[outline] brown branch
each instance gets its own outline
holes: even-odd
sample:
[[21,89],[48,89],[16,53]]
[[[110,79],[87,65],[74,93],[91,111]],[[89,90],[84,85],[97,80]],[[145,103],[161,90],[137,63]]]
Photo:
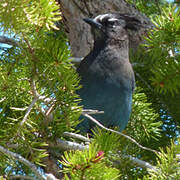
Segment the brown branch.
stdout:
[[27,41],[29,40],[24,37],[26,36],[23,37],[25,42],[27,45],[29,52],[32,56],[34,61],[36,60],[34,52],[34,50],[31,46],[29,41]]

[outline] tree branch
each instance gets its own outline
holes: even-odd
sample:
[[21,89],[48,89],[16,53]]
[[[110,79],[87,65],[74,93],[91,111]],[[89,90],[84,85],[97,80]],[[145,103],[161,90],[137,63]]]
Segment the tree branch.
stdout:
[[31,85],[32,93],[35,98],[39,98],[37,99],[40,100],[44,102],[45,104],[49,104],[51,102],[55,103],[57,101],[55,99],[44,96],[39,94],[37,90],[35,80],[31,79],[30,81]]
[[[58,147],[59,147],[64,150],[81,150],[81,151],[89,148],[89,146],[87,145],[80,144],[73,142],[61,140],[62,139],[57,139]],[[132,155],[122,155],[123,158],[127,158],[135,164],[136,164],[141,167],[143,168],[150,169],[155,171],[159,171],[158,170],[155,166],[153,166],[149,163],[145,161],[139,159],[131,156]],[[120,163],[120,161],[115,161],[116,163]]]
[[19,46],[17,40],[16,42],[13,38],[9,38],[5,36],[0,36],[0,43],[6,44],[14,46]]
[[46,174],[47,180],[58,180],[53,174],[49,173],[50,174]]
[[107,128],[100,123],[94,118],[88,114],[82,112],[82,116],[83,115],[92,121],[96,124],[103,129],[104,129],[108,131],[118,134],[124,137],[134,143],[139,147],[144,150],[150,151],[155,153],[159,153],[159,152],[150,148],[145,147],[141,145],[134,139],[129,136],[117,131]]
[[154,92],[154,89],[143,79],[139,73],[135,72],[135,74],[142,82],[143,83],[144,83],[145,87],[146,85],[148,89],[149,88],[151,92]]
[[21,120],[20,126],[22,126],[25,122],[27,119],[27,118],[31,111],[35,103],[37,102],[38,98],[34,98],[30,105],[29,106],[22,121]]
[[[11,109],[22,111],[26,110],[27,108],[27,110],[22,121],[21,120],[20,126],[21,126],[26,122],[27,118],[31,111],[35,103],[39,100],[43,101],[45,103],[55,102],[55,100],[51,98],[47,98],[46,96],[40,96],[40,95],[37,90],[36,87],[35,80],[32,79],[30,80],[31,84],[32,94],[34,97],[34,98],[28,108],[27,107],[23,108],[21,108],[11,107]],[[45,117],[52,120],[51,113],[54,106],[54,104],[52,104],[47,111],[48,112],[43,113],[42,111],[42,113]]]
[[46,104],[48,109],[45,111],[46,110],[42,107],[43,106],[39,107],[39,111],[42,113],[46,120],[46,124],[47,124],[53,120],[53,116],[52,112],[54,108],[56,101],[55,99],[47,97],[43,95],[40,95],[37,90],[35,80],[31,78],[30,82],[32,91],[32,94],[36,100],[36,97],[38,101],[39,100]]
[[17,180],[15,179],[21,179],[26,180],[24,179],[31,180],[36,180],[36,179],[30,176],[16,175],[12,175],[8,178],[11,180],[15,180],[13,179]]
[[16,153],[10,151],[1,146],[0,147],[0,152],[4,153],[5,155],[9,156],[22,163],[29,167],[34,173],[37,177],[38,178],[41,180],[45,180],[46,179],[39,171],[35,165],[24,158],[20,155]]
[[76,57],[71,57],[70,59],[73,64],[78,64],[85,58],[83,57],[80,58]]
[[139,159],[131,156],[132,155],[124,155],[121,157],[130,159],[133,163],[138,165],[143,168],[150,169],[155,171],[159,170],[154,166],[153,166],[149,163],[145,161]]
[[[59,139],[56,139],[57,147],[61,148],[59,149],[68,150],[84,150],[89,148],[89,146],[87,145],[80,144],[75,142],[67,141]],[[54,148],[54,145],[53,146]]]
[[70,137],[81,140],[86,142],[90,142],[90,139],[79,134],[72,133],[68,132],[64,132],[63,135],[69,137]]
[[88,109],[83,109],[83,111],[82,109],[83,113],[88,114],[103,114],[105,112],[103,111],[96,110]]
[[24,111],[29,107],[20,108],[14,107],[10,107],[10,109],[17,111]]
[[6,101],[6,97],[5,97],[1,99],[0,98],[0,103],[4,101],[5,99]]
[[31,78],[30,82],[33,96],[36,98],[39,98],[40,96],[37,90],[35,80]]

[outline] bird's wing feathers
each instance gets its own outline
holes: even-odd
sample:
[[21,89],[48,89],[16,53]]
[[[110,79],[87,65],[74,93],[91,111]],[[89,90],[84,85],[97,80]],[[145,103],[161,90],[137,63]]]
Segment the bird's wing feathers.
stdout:
[[[78,94],[79,94],[82,100],[81,104],[83,105],[85,109],[95,109],[104,111],[105,113],[92,116],[98,119],[102,124],[108,127],[114,126],[118,126],[120,129],[120,131],[124,129],[128,122],[130,116],[132,101],[132,95],[135,84],[134,74],[131,65],[129,61],[129,53],[127,28],[134,30],[139,23],[137,19],[131,16],[121,14],[118,16],[114,14],[104,14],[106,15],[101,15],[93,19],[87,21],[94,30],[95,27],[94,36],[94,41],[95,41],[93,50],[90,52],[80,64],[79,68],[77,70],[81,78],[82,88],[78,90]],[[80,124],[85,131],[87,131],[95,125],[86,119]],[[101,23],[101,28],[96,27],[92,24],[98,24]],[[116,22],[117,20],[123,23],[115,23],[115,25],[111,22]],[[124,38],[119,38],[119,36],[123,36]],[[109,20],[105,19],[109,17]]]
[[123,87],[132,92],[135,86],[135,82],[134,75],[131,64],[130,65],[129,61],[120,61],[117,59],[121,57],[115,57],[109,61],[107,57],[107,60],[105,55],[103,59],[99,58],[101,57],[96,57],[95,61],[89,62],[88,60],[92,58],[88,58],[90,57],[84,59],[79,69],[78,70],[81,77],[85,80],[86,78],[90,79],[90,78],[94,79],[98,77],[106,80],[109,83],[114,85],[118,87]]

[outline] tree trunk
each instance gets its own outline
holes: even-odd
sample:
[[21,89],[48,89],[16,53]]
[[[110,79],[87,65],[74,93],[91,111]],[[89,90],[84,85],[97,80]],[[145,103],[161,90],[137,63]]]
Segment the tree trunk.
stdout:
[[64,23],[66,28],[67,35],[69,39],[71,48],[72,56],[77,57],[83,57],[89,53],[89,52],[92,48],[93,44],[92,35],[90,31],[90,27],[85,23],[84,24],[83,18],[88,17],[94,17],[97,15],[110,12],[127,13],[133,14],[147,27],[141,28],[141,30],[137,33],[129,34],[130,38],[130,48],[134,49],[135,50],[138,46],[141,41],[142,43],[142,36],[145,35],[146,31],[147,28],[152,26],[152,25],[149,19],[144,15],[139,12],[136,8],[129,4],[124,0],[93,0],[95,1],[89,0],[58,0],[63,14]]
[[[137,32],[129,32],[129,46],[133,51],[133,57],[139,44],[143,42],[143,36],[146,36],[148,29],[153,27],[151,21],[144,15],[137,10],[135,6],[129,4],[124,0],[58,0],[60,5],[61,9],[68,38],[70,42],[71,50],[73,57],[83,57],[87,55],[93,46],[93,42],[92,35],[90,31],[90,26],[86,24],[83,20],[83,18],[88,17],[94,17],[100,14],[112,12],[124,13],[128,13],[133,14],[141,21],[144,26]],[[161,94],[157,95],[162,97],[161,101],[167,105],[170,113],[174,118],[178,120],[180,112],[178,108],[179,106],[174,105],[174,99],[178,97],[178,95],[171,96],[171,98],[166,98],[170,96],[165,96],[165,97]]]

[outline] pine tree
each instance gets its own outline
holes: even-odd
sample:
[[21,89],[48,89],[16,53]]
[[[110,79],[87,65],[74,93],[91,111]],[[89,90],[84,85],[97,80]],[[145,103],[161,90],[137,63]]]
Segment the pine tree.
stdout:
[[59,4],[53,0],[26,1],[22,0],[2,0],[0,4],[0,25],[1,29],[0,40],[0,75],[1,79],[0,84],[0,179],[24,178],[33,179],[100,179],[104,180],[121,179],[137,179],[152,180],[176,179],[180,177],[179,163],[180,159],[179,132],[179,112],[180,67],[179,63],[180,57],[180,10],[178,1],[174,3],[137,0],[128,2],[134,5],[140,11],[148,16],[155,26],[145,35],[145,42],[139,46],[136,54],[132,53],[130,58],[135,70],[137,87],[133,99],[133,111],[127,128],[121,133],[105,127],[97,127],[91,139],[73,128],[79,123],[78,119],[82,112],[92,120],[91,116],[78,105],[80,99],[75,91],[80,88],[79,79],[72,62],[71,49],[65,31]]

